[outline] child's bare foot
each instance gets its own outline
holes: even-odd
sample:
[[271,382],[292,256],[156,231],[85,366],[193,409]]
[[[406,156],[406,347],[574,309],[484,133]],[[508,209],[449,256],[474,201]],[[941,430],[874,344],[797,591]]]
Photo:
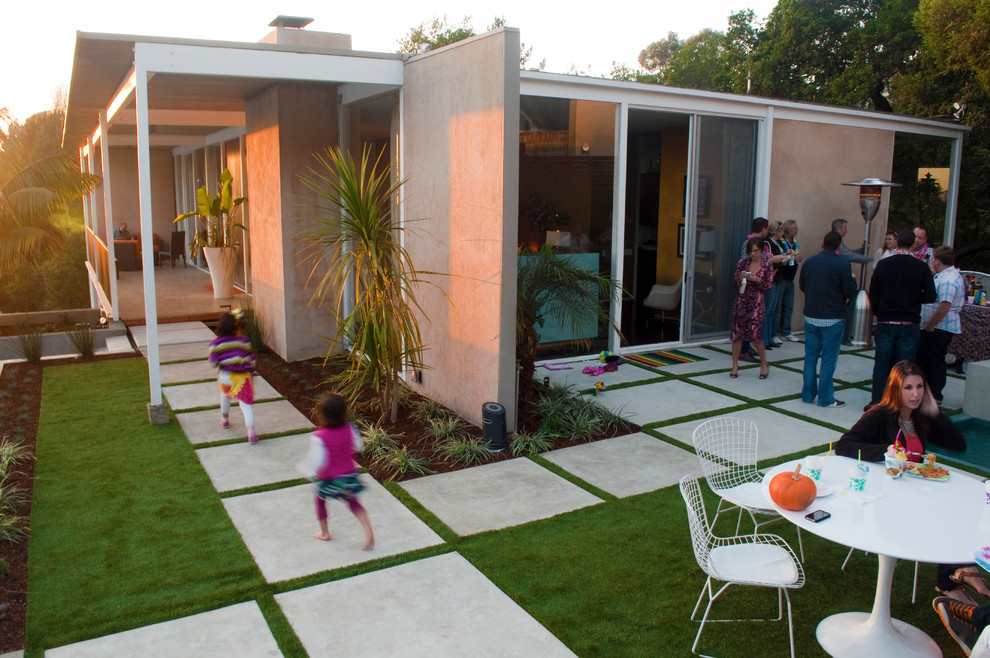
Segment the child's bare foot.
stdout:
[[318,531],[313,536],[317,539],[323,541],[331,541],[331,536],[328,532]]
[[374,537],[366,538],[366,542],[362,545],[361,550],[364,551],[369,551],[374,549]]

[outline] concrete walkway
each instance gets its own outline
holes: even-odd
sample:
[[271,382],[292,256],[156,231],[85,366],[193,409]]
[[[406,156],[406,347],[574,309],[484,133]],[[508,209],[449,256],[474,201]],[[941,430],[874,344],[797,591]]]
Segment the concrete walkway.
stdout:
[[[873,356],[867,351],[843,352],[836,375],[837,397],[847,402],[845,409],[824,409],[800,402],[802,343],[789,343],[769,353],[772,364],[768,380],[758,380],[756,366],[741,369],[738,379],[729,379],[728,345],[684,348],[700,360],[654,369],[623,362],[618,371],[595,377],[581,372],[592,360],[564,370],[537,369],[537,375],[590,392],[597,380],[606,385],[598,400],[644,427],[641,433],[547,452],[541,457],[591,487],[583,488],[530,459],[520,458],[404,481],[400,487],[460,536],[498,530],[605,502],[588,488],[622,498],[674,485],[685,473],[701,474],[696,456],[686,449],[699,420],[679,420],[700,413],[748,417],[759,424],[761,460],[828,445],[859,418],[868,395]],[[262,439],[257,446],[247,445],[241,414],[233,409],[230,429],[220,430],[213,371],[202,360],[212,335],[202,324],[161,325],[165,396],[217,491],[229,494],[223,504],[268,583],[282,582],[442,544],[441,538],[385,488],[365,475],[362,498],[376,530],[375,550],[360,552],[361,528],[343,506],[330,506],[331,543],[315,542],[311,485],[300,484],[295,465],[305,455],[312,424],[260,378],[255,422]],[[274,597],[310,656],[350,655],[572,655],[569,649],[455,551],[280,594]],[[52,656],[129,655],[164,656],[274,656],[281,655],[257,603],[250,602],[50,650]],[[945,407],[960,408],[965,380],[952,375],[945,392]],[[254,487],[281,483],[285,486],[257,492]],[[143,347],[141,330],[133,332],[137,345]],[[755,405],[759,401],[769,401],[770,410]]]

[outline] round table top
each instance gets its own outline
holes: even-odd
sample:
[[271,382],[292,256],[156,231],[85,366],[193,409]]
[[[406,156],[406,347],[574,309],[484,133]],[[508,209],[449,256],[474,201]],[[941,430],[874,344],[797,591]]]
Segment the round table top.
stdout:
[[[883,463],[865,462],[870,469],[863,495],[847,492],[850,469],[858,460],[832,455],[825,460],[820,484],[832,487],[831,495],[820,496],[805,510],[798,512],[783,510],[769,498],[769,483],[776,474],[793,470],[800,459],[782,464],[769,470],[764,478],[763,489],[767,501],[783,516],[803,529],[840,544],[878,554],[929,563],[971,563],[976,550],[990,545],[990,507],[986,503],[986,487],[983,481],[952,468],[947,481],[929,481],[905,475],[897,479],[887,477]],[[808,520],[804,516],[819,508],[833,515],[817,524]],[[878,495],[874,501],[862,502]]]

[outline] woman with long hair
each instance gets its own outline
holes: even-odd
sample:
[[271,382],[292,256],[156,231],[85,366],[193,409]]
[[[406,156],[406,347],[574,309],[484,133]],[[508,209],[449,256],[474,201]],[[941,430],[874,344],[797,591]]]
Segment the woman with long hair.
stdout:
[[735,269],[734,282],[739,291],[734,300],[732,311],[731,335],[732,343],[732,368],[728,376],[735,379],[738,375],[738,363],[743,341],[750,341],[756,349],[761,364],[759,379],[766,379],[769,371],[761,332],[766,310],[765,293],[772,287],[773,271],[770,261],[763,258],[764,238],[756,236],[746,242],[746,256],[739,260]]
[[[864,414],[849,431],[841,437],[834,450],[838,455],[872,461],[883,461],[889,447],[899,444],[912,462],[921,462],[929,444],[939,445],[951,450],[962,451],[966,450],[966,441],[958,429],[940,410],[926,383],[922,370],[914,362],[903,360],[894,365],[888,377],[881,401]],[[969,603],[974,602],[963,589],[964,585],[989,598],[990,592],[976,566],[971,564],[938,564],[936,590],[941,594]]]

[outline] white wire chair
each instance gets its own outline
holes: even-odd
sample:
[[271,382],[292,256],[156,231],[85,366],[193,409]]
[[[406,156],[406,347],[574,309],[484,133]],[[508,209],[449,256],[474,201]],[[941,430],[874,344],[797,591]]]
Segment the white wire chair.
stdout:
[[[691,650],[695,654],[705,623],[710,622],[753,621],[780,621],[783,617],[783,603],[786,598],[791,655],[794,658],[794,645],[792,611],[788,590],[802,587],[805,580],[803,569],[794,552],[781,537],[770,534],[761,534],[727,537],[716,537],[711,532],[698,479],[688,474],[680,480],[680,490],[686,505],[694,553],[697,563],[706,574],[707,578],[691,615],[691,620],[701,622]],[[778,591],[778,617],[774,619],[708,619],[714,601],[733,584],[772,588]],[[700,620],[695,617],[706,593],[708,600],[704,613]],[[726,583],[713,594],[712,580]]]
[[[720,514],[738,508],[740,517],[737,521],[736,534],[740,531],[743,512],[748,513],[754,525],[754,534],[759,531],[760,526],[777,521],[783,518],[767,503],[762,490],[763,475],[757,468],[758,427],[751,421],[735,417],[719,417],[705,421],[693,431],[692,440],[704,476],[710,488],[721,498],[713,520],[714,525]],[[798,530],[799,553],[803,562],[804,556],[800,528]],[[757,514],[774,517],[760,522],[756,518]]]

